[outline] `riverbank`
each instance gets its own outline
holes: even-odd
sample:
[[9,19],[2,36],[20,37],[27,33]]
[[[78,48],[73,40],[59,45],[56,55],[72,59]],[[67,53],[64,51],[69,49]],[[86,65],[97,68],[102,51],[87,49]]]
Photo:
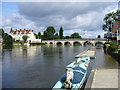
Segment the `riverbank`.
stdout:
[[108,49],[107,51],[107,55],[108,54],[113,57],[117,62],[118,60],[119,65],[120,63],[120,53],[113,51],[110,49]]
[[119,44],[115,42],[111,42],[113,41],[109,42],[108,42],[104,44],[104,53],[109,55],[113,57],[114,59],[118,61],[119,65],[120,63],[120,44]]
[[[92,90],[109,88],[118,88],[118,71],[117,73],[119,66],[119,65],[117,61],[109,55],[108,54],[104,54],[104,53],[103,49],[96,49],[96,55],[95,55],[96,57],[95,62],[90,74],[87,82],[85,88],[85,90],[88,90],[88,88]],[[114,82],[110,82],[111,80]],[[102,51],[101,53],[99,52]],[[115,79],[113,80],[111,79]],[[113,73],[114,72],[116,73]]]

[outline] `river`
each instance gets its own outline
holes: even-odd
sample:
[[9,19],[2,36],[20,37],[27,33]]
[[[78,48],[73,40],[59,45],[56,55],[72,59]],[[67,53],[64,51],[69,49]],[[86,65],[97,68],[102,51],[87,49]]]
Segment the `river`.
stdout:
[[[61,76],[65,71],[65,69],[66,65],[67,65],[75,60],[75,56],[81,52],[82,52],[88,48],[89,47],[77,46],[56,46],[48,45],[45,45],[41,46],[4,46],[2,52],[2,84],[3,88],[52,88],[57,81],[58,81]],[[95,63],[95,67],[98,68],[117,68],[117,63],[113,58],[108,55],[106,55],[104,54],[102,49],[98,49],[97,51],[96,49],[96,56],[97,62]]]

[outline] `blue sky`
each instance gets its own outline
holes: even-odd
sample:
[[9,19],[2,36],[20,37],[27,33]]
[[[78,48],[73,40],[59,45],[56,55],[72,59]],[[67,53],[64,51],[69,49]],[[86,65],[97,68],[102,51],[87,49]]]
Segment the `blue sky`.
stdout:
[[58,32],[60,27],[62,26],[64,30],[64,36],[69,35],[75,32],[79,33],[83,38],[96,38],[99,34],[103,37],[104,32],[102,29],[103,19],[106,13],[117,10],[118,5],[117,7],[117,2],[113,3],[109,2],[87,2],[81,3],[83,2],[66,3],[50,2],[52,3],[40,2],[31,2],[33,3],[27,2],[2,2],[2,24],[1,23],[0,26],[2,25],[3,29],[8,33],[11,27],[14,29],[25,29],[23,28],[34,30],[34,32],[42,32],[49,26],[54,26],[57,32]]
[[2,11],[3,16],[10,16],[14,13],[17,13],[18,11],[18,2],[2,2],[2,9],[3,13]]

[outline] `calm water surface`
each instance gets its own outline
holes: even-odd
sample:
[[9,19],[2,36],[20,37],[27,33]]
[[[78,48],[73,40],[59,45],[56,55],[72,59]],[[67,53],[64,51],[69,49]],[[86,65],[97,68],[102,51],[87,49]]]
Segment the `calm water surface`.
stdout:
[[[2,79],[3,88],[52,88],[54,85],[59,79],[64,72],[65,70],[66,65],[67,65],[75,60],[75,56],[81,52],[87,49],[87,47],[79,46],[11,46],[13,47],[8,46],[7,47],[3,47],[3,51],[2,58],[3,62],[2,71],[3,69],[2,74],[3,75]],[[104,55],[103,50],[97,50],[96,55],[96,59],[98,59],[98,62],[96,62],[96,67],[101,67],[99,68],[105,67],[109,67],[116,68],[116,62],[113,58],[106,55]],[[108,58],[107,59],[107,60],[104,59]],[[110,62],[110,66],[109,64]],[[103,62],[100,62],[101,61]]]
[[26,88],[51,88],[61,76],[64,72],[65,70],[65,66],[75,60],[75,55],[85,50],[86,48],[87,47],[77,46],[79,47],[69,46],[28,46],[30,47],[22,46],[14,46],[12,47],[8,46],[10,47],[4,47],[3,52],[3,87],[6,88],[17,88],[21,87]]

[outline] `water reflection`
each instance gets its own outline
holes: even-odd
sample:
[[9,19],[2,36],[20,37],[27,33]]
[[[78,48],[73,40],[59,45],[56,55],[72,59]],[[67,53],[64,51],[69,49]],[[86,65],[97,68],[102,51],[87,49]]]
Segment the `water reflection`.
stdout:
[[118,68],[118,62],[113,58],[107,54],[104,54],[104,53],[103,49],[96,49],[96,57],[95,68],[100,68],[98,69],[103,68],[110,68],[108,69]]
[[79,47],[75,48],[77,49],[72,49],[75,47],[71,46],[52,46],[48,45],[50,46],[12,46],[10,50],[10,47],[4,47],[3,54],[3,87],[9,87],[7,88],[18,87],[16,88],[22,87],[26,88],[31,87],[35,88],[36,86],[37,88],[44,87],[52,87],[62,74],[65,70],[65,66],[70,63],[75,59],[75,55],[84,50]]

